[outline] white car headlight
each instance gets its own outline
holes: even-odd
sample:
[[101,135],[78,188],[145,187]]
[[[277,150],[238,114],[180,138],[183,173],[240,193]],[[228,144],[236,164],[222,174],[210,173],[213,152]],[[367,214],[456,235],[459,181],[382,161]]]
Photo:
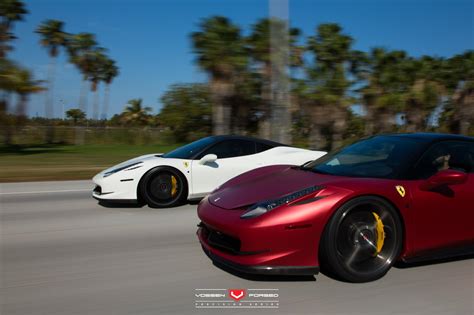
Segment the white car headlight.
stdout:
[[126,165],[112,170],[105,173],[104,173],[103,177],[107,177],[111,175],[121,171],[124,170],[128,169],[132,167],[144,163],[141,161],[139,162],[137,162]]

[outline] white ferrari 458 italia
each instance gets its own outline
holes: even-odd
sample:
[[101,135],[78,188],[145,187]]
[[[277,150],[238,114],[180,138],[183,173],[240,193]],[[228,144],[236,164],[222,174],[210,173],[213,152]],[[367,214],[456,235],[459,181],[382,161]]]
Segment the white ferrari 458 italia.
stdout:
[[93,197],[104,203],[114,203],[131,202],[148,205],[155,208],[176,206],[184,203],[188,200],[199,199],[230,179],[245,172],[261,167],[272,165],[299,165],[323,156],[325,152],[297,148],[266,140],[239,136],[214,136],[201,139],[176,149],[168,153],[150,154],[129,160],[105,170],[96,175],[93,180],[96,186],[93,191]]

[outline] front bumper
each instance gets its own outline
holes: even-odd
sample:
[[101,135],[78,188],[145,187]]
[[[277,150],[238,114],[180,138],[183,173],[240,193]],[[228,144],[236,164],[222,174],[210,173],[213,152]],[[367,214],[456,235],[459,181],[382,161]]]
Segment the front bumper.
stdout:
[[[260,220],[262,219],[242,220],[239,216],[244,212],[239,210],[225,210],[211,204],[206,199],[199,205],[198,214],[202,221],[196,233],[204,251],[215,263],[239,272],[251,274],[296,275],[313,275],[319,272],[317,253],[320,232],[316,232],[319,228],[308,222],[302,222],[297,218],[290,222],[286,216],[282,220],[272,219]],[[291,229],[296,225],[304,228]]]
[[203,228],[200,227],[197,234],[202,246],[203,250],[208,257],[217,265],[240,273],[258,275],[276,275],[299,276],[304,276],[315,275],[319,273],[319,267],[315,266],[279,266],[257,265],[243,265],[224,258],[220,256],[214,251],[211,248],[207,243],[203,236]]
[[136,202],[138,198],[137,197],[137,180],[130,176],[125,177],[121,176],[116,176],[120,174],[114,174],[108,177],[103,177],[103,173],[98,173],[92,180],[95,185],[95,187],[92,192],[92,197],[100,201],[127,202]]

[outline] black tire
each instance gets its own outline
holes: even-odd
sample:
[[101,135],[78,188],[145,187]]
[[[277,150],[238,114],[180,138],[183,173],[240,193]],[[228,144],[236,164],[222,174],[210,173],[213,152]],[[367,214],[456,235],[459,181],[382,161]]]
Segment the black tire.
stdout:
[[[187,198],[188,190],[187,182],[183,174],[179,171],[171,167],[157,167],[145,174],[141,180],[139,186],[139,194],[145,203],[146,202],[150,208],[161,208],[178,206],[184,204]],[[173,183],[173,178],[175,179]]]
[[332,276],[343,281],[359,283],[377,280],[385,275],[400,255],[403,241],[403,228],[401,220],[397,211],[390,203],[383,199],[375,196],[365,196],[352,199],[343,205],[335,212],[325,228],[320,244],[319,257],[322,269]]

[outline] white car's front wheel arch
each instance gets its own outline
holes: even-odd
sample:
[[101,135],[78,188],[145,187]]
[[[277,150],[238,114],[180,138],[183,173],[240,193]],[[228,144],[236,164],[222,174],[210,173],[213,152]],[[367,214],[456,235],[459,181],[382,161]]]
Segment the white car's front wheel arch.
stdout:
[[150,207],[155,208],[173,207],[181,205],[187,200],[189,185],[187,180],[183,173],[174,167],[166,166],[158,166],[147,171],[141,178],[137,188],[137,196],[139,200],[145,203]]

